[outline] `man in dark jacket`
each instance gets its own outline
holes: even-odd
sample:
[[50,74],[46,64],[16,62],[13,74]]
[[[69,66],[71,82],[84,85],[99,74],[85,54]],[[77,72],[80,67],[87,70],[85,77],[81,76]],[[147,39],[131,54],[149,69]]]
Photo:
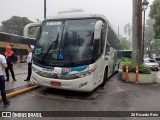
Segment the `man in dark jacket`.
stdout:
[[7,79],[5,80],[8,81],[9,81],[9,70],[10,70],[13,80],[16,81],[13,69],[13,63],[17,61],[17,59],[18,59],[16,55],[12,50],[10,46],[6,46],[6,51],[4,55],[5,55],[8,67],[5,69]]

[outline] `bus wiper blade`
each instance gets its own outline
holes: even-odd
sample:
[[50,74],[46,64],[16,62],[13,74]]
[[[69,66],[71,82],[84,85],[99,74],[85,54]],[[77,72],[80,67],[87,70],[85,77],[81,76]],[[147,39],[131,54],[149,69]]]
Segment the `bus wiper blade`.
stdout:
[[51,49],[55,43],[55,41],[58,41],[59,36],[59,32],[56,39],[56,40],[52,42],[52,43],[49,47],[47,51],[43,57],[41,61],[41,63],[42,63],[48,54]]

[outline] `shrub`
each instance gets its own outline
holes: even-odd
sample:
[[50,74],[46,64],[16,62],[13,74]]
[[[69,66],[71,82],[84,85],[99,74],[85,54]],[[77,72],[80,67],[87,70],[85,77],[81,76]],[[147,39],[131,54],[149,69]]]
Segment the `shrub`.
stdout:
[[140,65],[139,66],[139,73],[148,74],[152,73],[151,72],[150,68],[147,66],[143,64],[142,64]]
[[122,62],[131,62],[131,58],[123,57],[121,59]]
[[131,61],[126,61],[128,62],[122,62],[122,68],[125,73],[126,69],[126,64],[128,64],[128,72],[133,72],[134,68],[134,66],[133,66]]
[[[136,73],[136,65],[133,65],[131,61],[126,61],[128,62],[122,62],[122,68],[125,73],[126,71],[126,64],[128,64],[128,72],[132,72]],[[138,72],[141,73],[146,74],[150,74],[151,72],[150,68],[147,66],[143,64],[140,64],[138,67]]]

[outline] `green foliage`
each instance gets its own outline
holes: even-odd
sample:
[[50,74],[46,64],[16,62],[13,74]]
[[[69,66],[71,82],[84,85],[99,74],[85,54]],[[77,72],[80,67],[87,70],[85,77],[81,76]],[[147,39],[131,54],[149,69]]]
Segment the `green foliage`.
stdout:
[[124,33],[129,36],[131,35],[132,27],[130,23],[127,23],[124,27]]
[[2,32],[2,27],[0,25],[0,32]]
[[132,62],[130,61],[125,61],[127,62],[122,62],[122,68],[125,73],[126,69],[126,65],[128,64],[128,72],[133,72],[134,71],[134,67],[133,69],[134,65],[133,67]]
[[154,32],[153,28],[154,20],[152,19],[148,19],[146,20],[145,33],[144,47],[144,49],[146,52],[144,53],[148,54],[149,57],[151,57],[152,50],[152,46],[151,43],[153,40]]
[[125,50],[129,49],[129,41],[125,39],[122,39],[121,42],[122,46],[122,50]]
[[123,62],[130,62],[131,60],[131,58],[122,57],[121,60]]
[[[125,73],[126,71],[126,64],[128,64],[128,72],[130,73],[131,72],[136,73],[136,65],[131,62],[132,61],[128,61],[126,62],[122,62],[122,68]],[[151,72],[150,68],[147,66],[143,64],[140,64],[138,68],[138,72],[144,74],[150,74]]]
[[149,16],[153,19],[155,20],[154,27],[153,25],[155,34],[154,37],[156,39],[160,39],[160,31],[159,33],[160,29],[160,0],[154,0],[153,4],[150,6],[150,12]]
[[2,22],[2,31],[5,32],[13,34],[16,34],[22,36],[23,34],[23,30],[26,24],[27,25],[29,23],[33,22],[27,19],[29,18],[25,17],[13,16],[11,18],[7,20]]
[[160,29],[160,15],[155,18],[155,22],[153,26],[154,28],[155,35],[154,36],[155,39],[160,39],[160,31],[159,33]]
[[150,4],[150,11],[149,16],[153,19],[154,19],[156,15],[157,15],[159,11],[158,11],[160,4],[160,0],[154,0],[152,4],[151,6]]
[[155,52],[158,57],[160,54],[160,39],[155,39],[152,45],[153,46],[154,54]]
[[142,64],[140,65],[139,66],[139,73],[148,74],[152,73],[151,72],[150,68],[147,66],[143,64]]

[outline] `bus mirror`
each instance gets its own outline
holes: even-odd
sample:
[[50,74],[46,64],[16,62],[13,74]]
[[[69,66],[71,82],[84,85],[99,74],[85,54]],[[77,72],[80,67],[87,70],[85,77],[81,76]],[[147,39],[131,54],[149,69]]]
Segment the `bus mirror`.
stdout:
[[103,26],[103,22],[100,20],[99,20],[95,23],[94,32],[94,40],[99,40],[101,36],[101,31]]
[[32,23],[28,24],[24,27],[23,34],[23,35],[26,39],[27,37],[32,38],[36,38],[38,31],[41,25],[41,23]]

